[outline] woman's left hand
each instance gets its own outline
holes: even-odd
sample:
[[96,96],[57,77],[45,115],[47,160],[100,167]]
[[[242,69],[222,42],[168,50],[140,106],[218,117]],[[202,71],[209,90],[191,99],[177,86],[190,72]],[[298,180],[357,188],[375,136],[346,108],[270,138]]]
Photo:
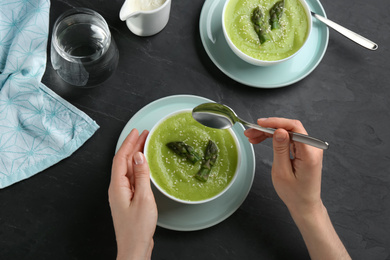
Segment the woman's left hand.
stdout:
[[118,250],[118,259],[150,259],[154,243],[153,238],[156,226],[158,213],[153,193],[151,189],[149,168],[145,158],[142,152],[148,132],[146,130],[139,136],[137,129],[133,129],[124,141],[114,158],[112,168],[111,181],[108,193],[117,242]]

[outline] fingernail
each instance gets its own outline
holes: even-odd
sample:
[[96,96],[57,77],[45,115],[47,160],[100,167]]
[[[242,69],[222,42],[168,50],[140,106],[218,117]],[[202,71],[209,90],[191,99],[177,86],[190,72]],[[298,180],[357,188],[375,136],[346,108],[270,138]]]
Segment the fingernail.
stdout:
[[259,118],[258,121],[263,121],[267,120],[267,118]]
[[286,137],[285,133],[277,131],[276,133],[275,131],[275,137],[276,141],[281,142],[285,141]]
[[141,152],[137,152],[136,154],[135,152],[133,159],[134,157],[134,162],[136,165],[143,164],[144,162],[144,157],[142,153]]

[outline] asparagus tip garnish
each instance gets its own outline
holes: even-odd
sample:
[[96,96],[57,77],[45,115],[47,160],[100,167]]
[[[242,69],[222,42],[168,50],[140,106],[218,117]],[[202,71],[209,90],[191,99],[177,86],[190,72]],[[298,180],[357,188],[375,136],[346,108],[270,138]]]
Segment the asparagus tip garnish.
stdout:
[[206,148],[204,158],[200,169],[194,177],[201,181],[205,182],[207,181],[212,168],[215,163],[217,159],[218,153],[218,148],[216,144],[213,141],[209,140],[209,141]]
[[254,25],[254,29],[259,38],[260,44],[262,44],[268,40],[269,40],[269,37],[266,31],[266,25],[263,20],[263,14],[259,6],[255,7],[257,8],[254,8],[252,13],[251,20],[252,21]]
[[183,142],[179,141],[175,142],[171,142],[166,145],[177,154],[185,158],[193,164],[197,163],[196,162],[201,160],[201,157],[196,152],[193,147]]
[[276,2],[269,12],[270,14],[270,18],[269,22],[271,26],[271,30],[278,29],[280,28],[280,19],[283,14],[284,8],[284,0],[283,0]]

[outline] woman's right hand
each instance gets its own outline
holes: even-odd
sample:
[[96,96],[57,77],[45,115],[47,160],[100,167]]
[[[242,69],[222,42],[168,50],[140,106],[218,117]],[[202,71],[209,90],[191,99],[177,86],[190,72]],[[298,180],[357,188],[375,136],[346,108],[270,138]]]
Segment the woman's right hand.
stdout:
[[337,234],[332,224],[326,209],[321,200],[321,182],[323,150],[298,142],[292,142],[287,131],[291,131],[304,134],[307,134],[300,121],[281,118],[258,119],[259,126],[274,128],[278,129],[272,135],[253,129],[246,129],[245,134],[251,143],[258,143],[268,138],[273,138],[274,161],[272,167],[272,179],[274,187],[278,195],[288,207],[289,211],[301,233],[308,249],[311,259],[351,259],[349,255]]
[[321,179],[323,152],[322,150],[302,143],[291,141],[287,131],[291,131],[304,134],[308,134],[300,121],[281,118],[258,119],[258,124],[263,127],[269,127],[277,129],[273,135],[261,132],[254,129],[246,129],[245,134],[251,143],[257,143],[268,138],[273,138],[274,161],[272,168],[272,179],[274,187],[278,195],[283,201],[289,209],[292,215],[309,213],[314,210],[322,209],[322,202],[320,194],[321,188]]

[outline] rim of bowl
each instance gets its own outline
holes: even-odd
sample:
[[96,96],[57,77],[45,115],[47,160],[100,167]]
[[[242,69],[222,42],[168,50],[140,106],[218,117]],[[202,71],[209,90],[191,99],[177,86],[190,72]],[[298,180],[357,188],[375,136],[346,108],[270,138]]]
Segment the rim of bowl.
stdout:
[[241,59],[253,65],[260,66],[270,66],[278,64],[288,60],[292,58],[298,54],[303,48],[306,44],[312,32],[312,17],[310,12],[310,8],[305,0],[298,0],[302,5],[306,14],[308,21],[309,28],[307,36],[304,42],[300,48],[296,52],[289,56],[283,59],[273,61],[269,61],[257,59],[250,56],[241,51],[232,41],[229,36],[226,29],[225,24],[225,16],[227,5],[233,0],[227,0],[224,5],[222,13],[222,27],[224,36],[229,46],[234,53]]
[[[177,198],[167,192],[161,187],[158,184],[154,179],[150,170],[150,178],[154,186],[165,196],[177,202],[185,204],[202,204],[214,200],[222,195],[230,188],[237,178],[241,163],[241,147],[237,136],[233,130],[230,128],[226,130],[228,130],[233,138],[237,148],[237,164],[235,172],[233,177],[228,185],[220,192],[212,197],[203,200],[195,201],[185,200]],[[176,111],[169,114],[160,119],[151,129],[145,142],[144,149],[144,153],[147,160],[148,147],[150,139],[154,132],[164,121],[173,116],[183,113],[188,112],[192,112],[192,109],[182,109],[177,111]]]

